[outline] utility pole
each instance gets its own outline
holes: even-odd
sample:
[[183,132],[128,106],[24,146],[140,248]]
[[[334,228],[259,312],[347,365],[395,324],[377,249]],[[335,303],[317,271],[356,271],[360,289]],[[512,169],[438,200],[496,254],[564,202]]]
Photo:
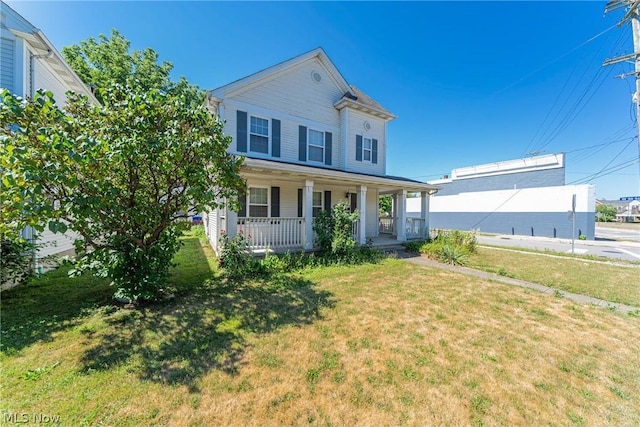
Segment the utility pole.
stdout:
[[604,61],[603,66],[611,65],[617,63],[633,60],[635,68],[634,73],[624,74],[620,77],[625,77],[632,74],[636,77],[636,90],[632,97],[633,101],[636,105],[637,125],[639,134],[638,143],[638,154],[640,159],[640,25],[638,8],[640,4],[640,0],[610,0],[605,7],[605,14],[610,12],[628,8],[626,13],[617,25],[619,27],[630,21],[632,26],[634,53]]

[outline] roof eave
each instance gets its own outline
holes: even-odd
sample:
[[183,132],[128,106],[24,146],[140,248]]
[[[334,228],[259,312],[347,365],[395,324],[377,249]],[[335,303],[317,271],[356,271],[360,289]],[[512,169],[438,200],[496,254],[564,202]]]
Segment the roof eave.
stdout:
[[355,100],[348,99],[347,97],[344,97],[334,104],[334,107],[340,110],[346,107],[349,107],[359,111],[374,115],[388,121],[392,120],[398,117],[388,111],[374,108],[370,106],[359,102]]
[[94,95],[64,59],[61,54],[47,38],[41,30],[37,29],[32,33],[27,33],[13,29],[9,29],[13,34],[27,41],[32,47],[38,51],[37,55],[42,55],[41,59],[49,65],[63,81],[67,87],[75,92],[85,94],[94,104],[99,105],[97,98]]
[[281,163],[268,160],[251,158],[245,158],[243,169],[254,172],[268,172],[272,177],[273,174],[290,175],[299,175],[302,177],[309,177],[328,180],[345,182],[358,185],[369,185],[383,187],[390,191],[405,190],[409,192],[426,192],[430,194],[434,194],[441,188],[429,184],[415,181],[383,176],[368,175],[360,173],[313,167],[305,165],[300,165],[291,163],[287,163],[287,167],[283,168]]

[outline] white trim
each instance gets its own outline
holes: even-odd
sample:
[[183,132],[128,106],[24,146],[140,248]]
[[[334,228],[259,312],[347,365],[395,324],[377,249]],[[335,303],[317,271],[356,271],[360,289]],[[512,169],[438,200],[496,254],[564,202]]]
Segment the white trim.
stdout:
[[305,231],[304,235],[303,244],[305,250],[311,250],[313,247],[313,208],[312,201],[314,185],[314,180],[305,180],[305,187],[303,193],[303,215],[305,219]]
[[[267,214],[266,219],[271,217],[271,194],[269,186],[254,185],[250,185],[247,187],[246,202],[246,217],[254,218],[250,213],[251,199],[251,189],[265,189],[267,194],[267,201],[266,205],[267,209]],[[260,204],[254,204],[254,206],[258,206],[261,207],[265,205]],[[255,218],[266,218],[260,216]]]
[[386,175],[386,153],[387,131],[387,121],[383,121],[383,136],[384,142],[378,141],[378,164],[382,166],[382,170]]
[[[369,137],[366,137],[363,133],[362,138],[362,162],[365,163],[374,163],[372,162],[373,152],[373,138]],[[370,144],[370,148],[368,149],[365,148],[365,141],[368,140]],[[369,158],[368,161],[365,157],[365,151],[369,151]]]
[[349,156],[349,109],[344,109],[340,111],[341,114],[342,124],[344,131],[342,138],[343,159],[343,163],[342,167],[346,170],[347,168]]
[[[312,193],[312,217],[316,218],[316,215],[313,215],[313,209],[315,208],[319,208],[321,212],[324,208],[324,191],[321,190],[317,191],[314,190]],[[320,196],[320,204],[315,206],[314,202],[313,197],[316,193],[321,195]]]
[[[307,126],[307,163],[317,165],[325,165],[326,145],[326,132],[316,129],[312,129]],[[322,159],[318,161],[310,159],[311,145],[316,148],[322,148]],[[311,144],[311,140],[310,136],[312,131],[317,132],[322,134],[322,147],[315,144]]]
[[324,129],[331,132],[339,132],[341,128],[325,123],[311,120],[290,114],[284,113],[281,111],[265,108],[244,102],[235,100],[226,100],[219,105],[222,107],[226,106],[228,108],[247,112],[248,115],[271,117],[283,121],[291,121],[303,126]]
[[411,192],[427,191],[430,192],[440,189],[428,183],[409,181],[405,181],[382,176],[367,175],[362,173],[343,171],[327,168],[314,167],[307,164],[303,164],[285,163],[263,159],[249,158],[245,158],[242,173],[250,173],[255,172],[268,174],[270,178],[275,179],[279,176],[293,175],[297,177],[311,178],[329,182],[346,183],[360,185],[366,185],[380,188],[382,194],[402,189]]
[[240,91],[249,89],[254,86],[274,78],[281,73],[310,60],[315,60],[320,65],[324,67],[328,74],[336,85],[342,92],[353,94],[352,89],[322,48],[317,48],[280,63],[269,67],[228,84],[215,89],[210,92],[214,96],[223,99],[227,97],[232,96]]
[[532,157],[467,167],[454,169],[451,174],[452,180],[461,179],[466,179],[480,177],[500,175],[532,171],[538,171],[564,167],[564,153],[541,156]]
[[[248,117],[247,124],[247,153],[262,155],[269,157],[271,156],[272,134],[272,124],[270,118],[255,114],[251,114],[250,112],[247,112]],[[253,117],[261,120],[265,120],[267,123],[267,152],[255,151],[251,150],[251,118]],[[253,134],[260,137],[265,137],[265,135],[254,133]]]

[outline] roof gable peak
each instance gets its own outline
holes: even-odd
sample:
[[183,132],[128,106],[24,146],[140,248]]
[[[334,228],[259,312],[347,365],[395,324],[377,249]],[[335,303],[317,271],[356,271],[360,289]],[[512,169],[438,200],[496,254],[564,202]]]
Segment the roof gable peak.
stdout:
[[254,73],[230,83],[210,91],[210,93],[213,97],[221,99],[236,91],[249,87],[266,80],[278,74],[285,72],[290,69],[308,61],[316,59],[324,66],[340,90],[355,96],[354,91],[328,56],[322,47],[318,47],[309,51]]

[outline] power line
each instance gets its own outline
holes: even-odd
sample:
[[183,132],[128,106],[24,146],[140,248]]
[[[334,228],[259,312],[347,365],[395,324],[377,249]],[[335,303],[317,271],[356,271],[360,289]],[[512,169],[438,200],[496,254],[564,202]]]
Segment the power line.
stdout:
[[616,25],[614,25],[593,36],[588,39],[580,44],[554,59],[550,61],[528,74],[491,95],[491,97],[498,95],[515,86],[521,82],[536,74],[544,69],[549,66],[565,57],[584,46],[590,43],[594,40],[616,27]]
[[566,185],[574,185],[583,184],[593,180],[599,178],[609,175],[620,170],[622,170],[632,166],[637,163],[640,163],[640,159],[633,158],[613,166],[608,169],[599,171],[598,173],[590,175],[590,176],[573,181]]

